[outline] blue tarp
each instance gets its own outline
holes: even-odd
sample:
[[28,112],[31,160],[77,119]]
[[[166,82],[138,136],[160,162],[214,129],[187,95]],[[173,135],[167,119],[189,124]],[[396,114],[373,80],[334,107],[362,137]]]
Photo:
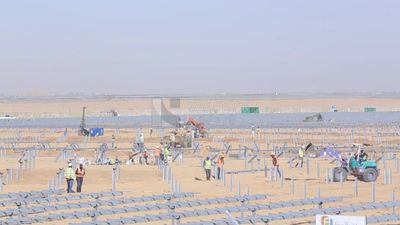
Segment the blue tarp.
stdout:
[[90,136],[92,137],[99,136],[103,136],[104,134],[104,128],[101,128],[97,127],[95,128],[91,128],[90,131]]

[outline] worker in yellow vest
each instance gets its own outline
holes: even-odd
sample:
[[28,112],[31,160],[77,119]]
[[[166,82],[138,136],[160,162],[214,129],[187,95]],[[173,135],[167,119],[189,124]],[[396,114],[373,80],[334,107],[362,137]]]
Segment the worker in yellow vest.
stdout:
[[303,166],[304,157],[305,153],[305,148],[307,148],[303,145],[299,150],[298,155],[298,159],[300,160],[296,163],[295,167],[299,166],[297,165],[300,164],[300,168],[304,167]]
[[68,163],[68,168],[66,168],[65,173],[65,178],[67,182],[67,193],[73,193],[73,184],[75,179],[75,175],[74,171],[72,167],[72,163]]
[[211,156],[207,156],[206,160],[204,161],[203,166],[205,170],[206,174],[206,177],[207,181],[210,181],[211,174],[212,164],[210,157]]
[[166,143],[164,146],[164,151],[163,152],[165,164],[168,164],[169,150],[168,146]]
[[85,175],[85,168],[84,168],[82,163],[81,162],[78,168],[77,168],[75,172],[77,183],[77,192],[80,193],[82,189],[83,179]]

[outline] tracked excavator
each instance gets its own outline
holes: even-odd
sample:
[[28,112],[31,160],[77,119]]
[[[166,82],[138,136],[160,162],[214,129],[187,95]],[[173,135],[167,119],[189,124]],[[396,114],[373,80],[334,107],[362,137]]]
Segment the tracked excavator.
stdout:
[[195,138],[203,138],[207,137],[207,132],[205,127],[203,123],[197,121],[192,117],[188,117],[188,119],[186,125],[188,126],[192,126],[194,128],[195,134]]

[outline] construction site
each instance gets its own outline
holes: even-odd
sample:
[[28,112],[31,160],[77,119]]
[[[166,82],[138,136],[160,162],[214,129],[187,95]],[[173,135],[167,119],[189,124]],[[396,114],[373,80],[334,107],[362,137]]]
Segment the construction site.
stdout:
[[[270,102],[265,96],[255,100],[240,100],[228,98],[218,100],[219,104],[204,104],[201,109],[204,113],[191,113],[191,105],[197,105],[198,101],[207,102],[207,96],[200,99],[157,98],[130,100],[142,105],[135,116],[126,112],[126,104],[117,105],[114,100],[97,100],[97,105],[87,100],[72,100],[77,107],[68,109],[53,107],[63,101],[30,101],[29,106],[24,109],[21,102],[4,101],[13,111],[1,109],[4,116],[0,123],[0,224],[71,224],[75,225],[104,224],[262,224],[346,224],[341,216],[346,220],[350,217],[357,221],[350,224],[399,224],[400,216],[400,157],[398,153],[400,140],[399,112],[379,111],[396,104],[391,102],[374,112],[347,112],[346,99],[290,99],[302,106],[305,100],[309,106],[322,107],[319,111],[296,110],[298,112],[276,113],[261,112],[256,107]],[[75,171],[82,165],[85,171],[81,192],[77,192],[77,181],[73,183],[72,190],[67,192],[68,169]],[[52,110],[63,117],[25,116],[33,108],[36,115]],[[232,112],[228,113],[222,109],[233,102],[246,102],[247,108],[242,105],[230,107]],[[285,100],[277,99],[275,108],[285,106]],[[375,99],[361,98],[357,102],[367,101],[369,105]],[[338,111],[332,112],[330,107],[334,102]],[[15,110],[26,113],[16,117]],[[206,169],[210,171],[210,176],[206,177]],[[72,104],[70,99],[66,104]]]
[[0,2],[0,225],[44,224],[49,225],[240,225],[400,225],[400,28],[400,0],[270,1],[207,0],[199,1],[139,1],[71,0],[65,1],[22,0]]

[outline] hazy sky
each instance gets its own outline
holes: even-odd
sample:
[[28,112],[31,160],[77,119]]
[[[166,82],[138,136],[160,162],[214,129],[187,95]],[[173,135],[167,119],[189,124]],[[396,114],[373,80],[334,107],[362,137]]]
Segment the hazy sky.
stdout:
[[168,93],[235,93],[286,92],[381,91],[398,91],[400,86],[400,0],[391,0],[277,1],[225,1],[221,0],[183,1],[119,1],[83,0],[75,1],[5,0],[0,2],[0,93],[11,94],[45,94],[73,92],[131,94]]

